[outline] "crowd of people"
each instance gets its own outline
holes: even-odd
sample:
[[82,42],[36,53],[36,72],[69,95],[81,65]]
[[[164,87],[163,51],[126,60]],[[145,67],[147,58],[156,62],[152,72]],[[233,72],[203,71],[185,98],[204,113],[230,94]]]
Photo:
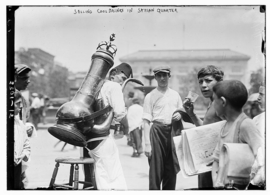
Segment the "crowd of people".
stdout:
[[[182,113],[188,114],[193,124],[199,126],[226,120],[225,126],[221,130],[219,139],[213,155],[214,159],[212,166],[212,171],[204,173],[198,175],[198,189],[226,189],[226,185],[217,178],[219,167],[219,156],[222,143],[244,143],[249,145],[256,159],[252,167],[251,182],[248,189],[265,189],[265,177],[264,173],[265,167],[265,146],[264,142],[265,136],[265,115],[264,111],[265,107],[264,87],[260,87],[260,94],[258,100],[262,113],[252,120],[242,110],[248,99],[247,89],[241,81],[233,80],[224,80],[224,71],[212,65],[203,68],[197,73],[199,87],[204,98],[208,98],[210,102],[203,120],[194,113],[194,103],[188,99],[182,100],[178,92],[169,87],[169,80],[171,76],[171,68],[166,65],[157,66],[153,71],[154,77],[157,82],[157,87],[147,94],[142,104],[134,92],[129,92],[128,103],[124,101],[124,97],[121,86],[125,80],[132,77],[132,67],[126,63],[122,63],[109,71],[109,76],[102,86],[97,98],[106,106],[111,106],[113,113],[113,121],[111,127],[119,124],[124,133],[128,138],[133,150],[132,157],[139,157],[144,152],[148,159],[149,169],[149,190],[175,190],[177,179],[177,174],[181,169],[177,160],[173,137],[179,135],[178,130],[183,125],[178,125],[183,118]],[[110,131],[101,133],[89,132],[86,136],[87,140],[87,147],[81,149],[82,157],[90,157],[95,160],[94,168],[89,165],[84,165],[85,181],[92,181],[91,174],[94,170],[96,190],[127,190],[127,186],[120,160],[117,146]],[[14,157],[14,163],[16,170],[16,189],[24,189],[21,163],[28,160],[31,153],[29,139],[27,135],[27,108],[32,116],[45,116],[37,109],[44,107],[37,94],[32,94],[33,98],[31,106],[27,106],[19,91],[24,90],[29,82],[29,73],[31,69],[25,65],[16,65],[16,85],[23,85],[24,89],[16,87],[15,99],[17,111],[15,119],[15,141],[16,149]],[[40,119],[33,117],[33,122],[35,129]],[[85,184],[84,188],[90,187]]]

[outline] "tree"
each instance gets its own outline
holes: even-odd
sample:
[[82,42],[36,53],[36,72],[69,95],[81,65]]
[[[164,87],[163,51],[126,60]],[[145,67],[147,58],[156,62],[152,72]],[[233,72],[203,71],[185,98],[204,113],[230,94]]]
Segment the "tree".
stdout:
[[48,92],[48,94],[47,94],[50,98],[63,97],[69,97],[70,93],[70,90],[68,82],[68,69],[63,67],[58,66],[56,65],[52,70],[49,75]]
[[263,68],[261,68],[257,70],[252,72],[250,78],[250,84],[251,88],[249,90],[249,95],[254,94],[252,93],[257,93],[259,92],[259,88],[261,85],[265,86],[265,74],[263,70]]

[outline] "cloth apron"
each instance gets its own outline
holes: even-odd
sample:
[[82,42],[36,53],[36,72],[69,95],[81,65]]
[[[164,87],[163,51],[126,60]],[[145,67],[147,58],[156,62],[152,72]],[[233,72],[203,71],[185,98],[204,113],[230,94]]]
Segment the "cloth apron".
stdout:
[[101,143],[95,148],[91,150],[87,150],[89,151],[89,155],[94,159],[95,163],[94,162],[95,172],[95,178],[98,191],[99,190],[127,190],[127,187],[120,160],[119,158],[119,154],[117,146],[112,136],[110,135],[106,137],[105,137]]

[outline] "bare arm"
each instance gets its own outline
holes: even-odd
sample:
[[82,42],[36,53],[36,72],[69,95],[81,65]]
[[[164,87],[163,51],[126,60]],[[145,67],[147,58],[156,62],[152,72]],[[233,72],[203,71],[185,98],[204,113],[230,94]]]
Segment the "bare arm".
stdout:
[[212,167],[212,178],[213,186],[216,187],[216,183],[218,170],[218,166],[219,166],[217,161],[214,161]]
[[149,159],[151,156],[151,149],[150,134],[150,122],[148,120],[144,119],[143,121],[144,125],[144,130],[145,146],[145,154]]
[[202,126],[203,125],[203,121],[196,115],[195,114],[193,115],[189,115],[196,126]]
[[129,131],[128,121],[126,115],[125,118],[124,116],[120,122],[123,126],[124,127],[123,132],[124,130],[124,135],[127,135]]

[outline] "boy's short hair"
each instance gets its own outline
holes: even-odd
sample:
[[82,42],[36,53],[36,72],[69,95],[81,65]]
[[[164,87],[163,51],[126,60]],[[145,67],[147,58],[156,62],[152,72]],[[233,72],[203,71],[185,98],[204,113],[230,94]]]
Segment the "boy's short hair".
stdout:
[[198,79],[202,77],[208,76],[209,75],[216,79],[216,81],[221,81],[223,80],[224,72],[220,69],[219,68],[212,65],[208,65],[208,66],[203,68],[199,71],[197,75],[198,77]]
[[245,104],[248,98],[248,92],[245,86],[241,81],[235,80],[225,80],[227,81],[222,81],[217,83],[213,88],[213,91],[217,96],[219,98],[222,96],[227,100],[232,107],[236,110],[240,111]]
[[15,101],[19,100],[18,99],[22,98],[22,95],[20,91],[16,90],[15,91],[14,95],[15,97]]

